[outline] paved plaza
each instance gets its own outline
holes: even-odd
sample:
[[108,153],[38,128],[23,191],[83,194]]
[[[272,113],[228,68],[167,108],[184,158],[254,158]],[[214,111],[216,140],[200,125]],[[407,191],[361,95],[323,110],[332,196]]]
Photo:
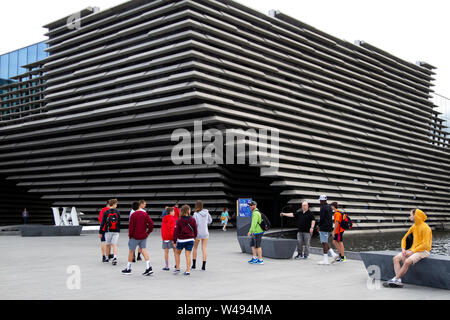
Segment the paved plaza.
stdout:
[[[147,277],[140,275],[145,269],[145,262],[141,261],[133,264],[132,275],[122,275],[120,271],[126,266],[128,232],[122,232],[119,241],[119,264],[115,266],[101,262],[98,234],[83,234],[78,237],[43,237],[23,238],[19,236],[0,236],[0,299],[146,299],[179,300],[183,299],[220,300],[251,300],[272,299],[276,300],[319,299],[399,299],[450,299],[450,292],[446,290],[407,285],[402,289],[375,288],[367,284],[368,277],[362,261],[353,260],[328,266],[316,265],[323,256],[311,255],[309,260],[278,260],[265,258],[265,265],[251,265],[247,263],[250,255],[241,253],[235,231],[211,230],[208,251],[207,271],[193,270],[189,277],[161,270],[164,264],[160,230],[156,229],[151,235],[147,244],[154,272],[152,276]],[[69,278],[73,276],[73,270],[80,270],[80,289],[72,289],[67,284]],[[172,254],[169,259],[171,269],[175,263]],[[184,257],[181,265],[183,273],[185,266]],[[198,260],[202,261],[200,250]]]

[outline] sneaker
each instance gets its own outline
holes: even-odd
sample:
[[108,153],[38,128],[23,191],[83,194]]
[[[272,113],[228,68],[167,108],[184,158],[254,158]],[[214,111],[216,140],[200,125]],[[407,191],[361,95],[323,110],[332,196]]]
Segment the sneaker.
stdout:
[[110,261],[105,257],[107,256],[103,256],[102,261],[104,263]]
[[308,259],[308,256],[306,255],[302,258],[307,259]]
[[168,271],[171,269],[167,267],[165,267],[161,270]]
[[191,269],[196,269],[196,266],[194,264],[192,267],[191,265]]
[[108,257],[108,259],[113,259],[114,257],[113,253],[112,255],[111,253]]
[[136,258],[135,260],[134,256],[132,262],[135,263],[136,262]]
[[148,267],[150,268],[146,269],[144,273],[143,274],[143,275],[148,276],[152,274],[153,274],[152,267]]
[[303,255],[302,254],[298,254],[297,257],[296,255],[294,259],[298,259],[297,260],[303,257]]
[[403,285],[401,281],[401,279],[395,279],[395,277],[385,283],[384,286],[387,287],[395,288],[399,288],[403,287]]
[[346,262],[347,260],[345,256],[339,260],[341,261],[339,262]]
[[184,272],[184,275],[189,276],[190,274],[190,272]]
[[252,257],[252,259],[248,261],[248,263],[253,264],[254,264],[259,260]]
[[122,269],[122,274],[127,275],[131,274],[131,269],[124,269],[123,271]]
[[113,258],[112,263],[112,265],[117,265],[117,261],[118,263],[117,258]]
[[174,274],[179,274],[180,272],[180,270],[175,269],[174,272]]
[[333,256],[331,263],[340,262],[341,260],[339,255],[334,255],[336,256]]
[[254,264],[263,265],[264,263],[264,261],[262,260],[257,259],[257,262]]

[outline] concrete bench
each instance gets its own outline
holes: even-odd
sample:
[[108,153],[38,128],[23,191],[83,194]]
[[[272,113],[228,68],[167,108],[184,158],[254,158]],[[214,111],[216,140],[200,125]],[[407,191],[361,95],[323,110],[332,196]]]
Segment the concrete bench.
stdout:
[[[406,274],[402,279],[403,283],[422,286],[426,286],[450,290],[450,256],[436,255],[431,255],[427,258],[423,259],[416,264],[411,266]],[[393,259],[399,252],[397,251],[373,251],[371,252],[361,252],[360,255],[367,269],[371,266],[378,266],[380,270],[379,279],[385,281],[391,279],[395,276],[394,270]],[[376,278],[376,274],[372,276]],[[371,267],[370,270],[374,270]]]
[[[261,243],[262,253],[263,257],[278,259],[288,259],[292,258],[297,246],[297,240],[293,239],[286,239],[267,237],[263,236]],[[238,241],[240,245],[242,252],[252,254],[250,245],[250,241],[251,237],[247,236],[238,236]]]

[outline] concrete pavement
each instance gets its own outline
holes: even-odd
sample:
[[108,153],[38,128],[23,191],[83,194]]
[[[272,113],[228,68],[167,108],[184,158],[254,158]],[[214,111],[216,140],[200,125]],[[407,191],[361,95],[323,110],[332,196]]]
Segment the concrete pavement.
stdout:
[[[265,265],[251,265],[247,263],[249,255],[241,253],[234,229],[226,232],[212,229],[208,246],[207,271],[194,270],[189,277],[161,270],[164,264],[160,230],[156,229],[152,234],[147,243],[154,274],[148,278],[141,275],[145,268],[145,262],[141,261],[133,264],[133,274],[128,276],[122,275],[120,271],[125,267],[127,254],[127,233],[122,231],[119,241],[119,264],[115,266],[101,262],[100,243],[97,234],[83,234],[79,237],[56,237],[24,238],[17,236],[0,236],[0,299],[148,299],[179,300],[183,299],[248,300],[273,299],[277,300],[294,299],[382,299],[450,299],[450,292],[445,290],[407,285],[403,289],[375,288],[367,285],[368,276],[362,261],[353,260],[328,266],[317,265],[321,255],[311,255],[309,260],[285,260],[265,259]],[[68,278],[73,279],[73,274],[68,272],[69,266],[76,266],[74,270],[80,270],[80,289],[70,289],[67,285]],[[172,254],[169,259],[171,269],[175,263]],[[185,267],[185,259],[182,257],[182,273]],[[201,267],[201,250],[198,259]]]

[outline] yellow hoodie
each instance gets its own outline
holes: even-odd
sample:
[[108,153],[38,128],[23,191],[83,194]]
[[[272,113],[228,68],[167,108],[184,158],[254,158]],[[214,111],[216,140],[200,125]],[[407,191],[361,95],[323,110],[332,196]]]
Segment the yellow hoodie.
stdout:
[[401,247],[404,248],[406,247],[406,239],[409,234],[413,233],[413,244],[409,250],[415,253],[416,252],[431,251],[432,237],[432,233],[431,228],[424,222],[428,219],[426,215],[421,209],[416,209],[414,215],[414,225],[411,227],[403,238],[401,243]]

